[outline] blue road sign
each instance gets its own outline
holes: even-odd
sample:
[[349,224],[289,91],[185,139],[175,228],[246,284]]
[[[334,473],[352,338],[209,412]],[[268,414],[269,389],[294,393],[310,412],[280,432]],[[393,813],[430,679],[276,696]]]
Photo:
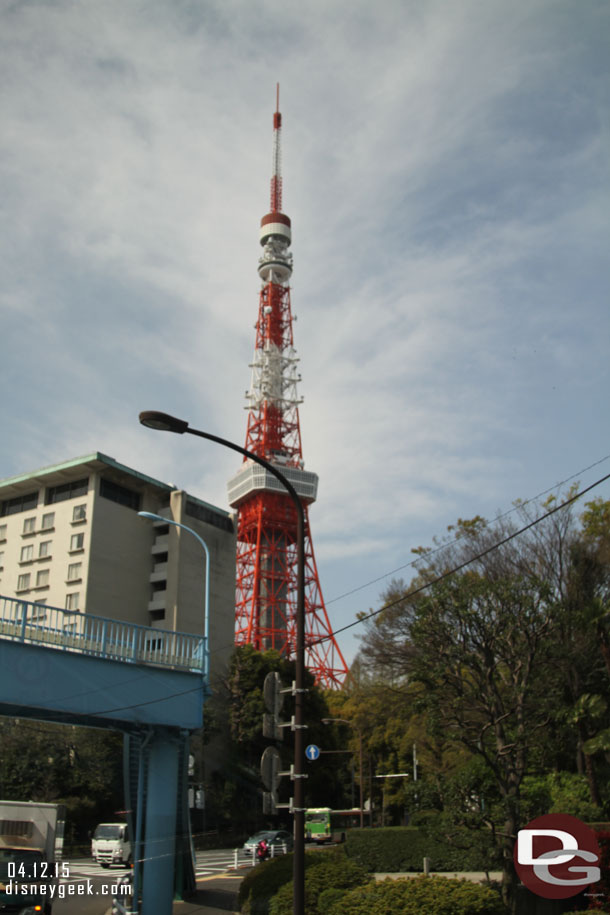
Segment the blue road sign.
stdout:
[[311,744],[313,745],[308,745],[305,751],[306,756],[310,761],[314,761],[318,759],[320,755],[320,750],[318,746]]

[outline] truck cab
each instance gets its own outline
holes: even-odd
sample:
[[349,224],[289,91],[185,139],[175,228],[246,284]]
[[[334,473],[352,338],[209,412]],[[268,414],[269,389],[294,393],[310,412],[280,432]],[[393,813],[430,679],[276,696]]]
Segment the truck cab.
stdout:
[[129,834],[129,828],[127,823],[102,823],[97,826],[93,835],[91,847],[92,858],[103,867],[109,867],[112,863],[130,867],[133,859],[132,852],[132,847]]

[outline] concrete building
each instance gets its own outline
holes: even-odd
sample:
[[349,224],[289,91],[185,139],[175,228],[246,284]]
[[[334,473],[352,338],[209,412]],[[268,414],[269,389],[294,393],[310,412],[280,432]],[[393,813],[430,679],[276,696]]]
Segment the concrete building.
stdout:
[[41,606],[31,611],[44,617],[46,605],[123,620],[142,625],[194,633],[204,632],[205,555],[200,543],[193,536],[171,524],[146,520],[137,515],[142,510],[168,517],[197,531],[210,550],[210,654],[212,680],[230,656],[234,641],[236,539],[232,514],[123,465],[101,453],[96,453],[0,482],[0,595],[16,597]]

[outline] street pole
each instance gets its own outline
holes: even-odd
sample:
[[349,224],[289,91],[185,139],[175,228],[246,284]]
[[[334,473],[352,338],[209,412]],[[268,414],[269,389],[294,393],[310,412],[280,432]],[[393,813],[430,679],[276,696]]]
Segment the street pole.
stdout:
[[149,428],[181,434],[188,433],[215,442],[239,453],[262,466],[278,479],[287,491],[293,502],[297,513],[297,587],[295,672],[294,695],[295,703],[294,726],[293,808],[294,836],[293,878],[293,915],[304,915],[305,867],[304,858],[305,854],[304,759],[304,734],[305,652],[305,587],[304,508],[294,487],[281,471],[264,458],[234,443],[213,434],[191,428],[188,422],[157,411],[146,411],[139,414],[140,423]]
[[[363,806],[363,740],[362,731],[358,728],[349,720],[341,718],[325,718],[321,720],[325,724],[335,722],[345,723],[357,733],[359,738],[359,779],[360,791],[359,796],[360,818],[360,828],[363,828],[364,824],[363,815],[364,817]],[[372,797],[371,799],[371,806],[372,804]]]

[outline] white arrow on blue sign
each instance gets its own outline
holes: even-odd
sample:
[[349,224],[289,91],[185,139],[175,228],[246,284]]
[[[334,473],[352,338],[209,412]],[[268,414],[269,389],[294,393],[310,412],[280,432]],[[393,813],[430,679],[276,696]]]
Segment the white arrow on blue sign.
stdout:
[[320,755],[320,750],[318,746],[311,744],[313,745],[308,745],[305,751],[305,755],[310,761],[314,761],[318,759]]

